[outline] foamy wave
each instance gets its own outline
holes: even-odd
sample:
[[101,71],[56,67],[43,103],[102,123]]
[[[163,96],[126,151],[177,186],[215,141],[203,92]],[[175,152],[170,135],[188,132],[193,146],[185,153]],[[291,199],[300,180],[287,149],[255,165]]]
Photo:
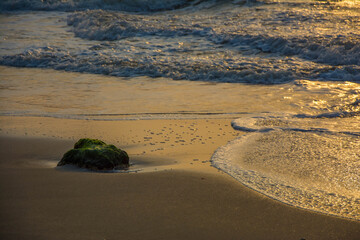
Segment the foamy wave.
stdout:
[[[283,37],[272,37],[264,35],[250,35],[233,34],[229,35],[217,35],[215,39],[219,42],[227,42],[236,46],[249,45],[254,49],[259,50],[263,53],[267,53],[280,54],[286,56],[296,56],[316,62],[332,65],[360,65],[360,36],[350,36],[354,41],[347,40],[345,36],[339,37],[339,39],[326,36],[319,38],[312,37],[298,38],[300,37],[287,39]],[[344,74],[344,72],[328,74],[330,78],[336,78],[337,75]]]
[[[81,12],[73,14],[68,17],[68,23],[72,28],[76,36],[92,40],[118,40],[129,37],[154,35],[167,37],[192,35],[197,37],[201,37],[216,44],[238,48],[251,54],[265,53],[266,54],[286,56],[294,56],[319,63],[335,66],[342,65],[350,66],[342,70],[336,69],[330,72],[326,71],[322,76],[329,79],[339,79],[340,74],[342,78],[360,80],[360,74],[359,70],[360,62],[360,36],[356,33],[350,33],[344,35],[292,36],[272,36],[268,33],[259,34],[259,32],[249,33],[241,28],[237,29],[232,28],[224,28],[222,24],[231,20],[236,27],[234,16],[221,16],[215,15],[218,26],[210,23],[208,16],[192,16],[181,18],[173,16],[156,16],[130,15],[121,13],[102,11],[91,11]],[[300,20],[302,16],[299,16],[295,19]],[[356,21],[360,24],[360,20]]]
[[[213,166],[227,173],[245,185],[276,200],[298,207],[333,215],[360,220],[360,215],[358,210],[360,189],[356,183],[360,180],[356,170],[360,165],[351,157],[359,154],[359,142],[353,137],[336,136],[324,134],[318,135],[311,133],[289,132],[275,132],[265,133],[252,133],[239,138],[218,149],[212,157],[211,161]],[[334,156],[329,157],[330,153],[326,147],[332,148],[331,153],[335,152],[337,148],[341,148],[342,145],[351,145],[350,149],[343,148]],[[319,143],[328,145],[319,148]]]
[[285,67],[281,69],[271,68],[266,61],[258,62],[247,62],[243,59],[240,59],[241,62],[233,62],[232,65],[241,64],[241,66],[229,70],[229,64],[223,61],[222,56],[214,55],[214,59],[211,59],[206,56],[199,56],[189,59],[187,55],[171,56],[151,56],[138,58],[131,53],[129,55],[123,54],[118,56],[112,52],[108,53],[101,53],[90,51],[86,51],[78,53],[73,53],[59,48],[51,47],[45,47],[41,48],[31,48],[20,54],[9,56],[0,57],[0,64],[9,66],[26,67],[52,68],[58,70],[62,70],[128,77],[140,75],[154,77],[166,77],[178,80],[196,80],[207,81],[230,82],[241,82],[269,84],[273,84],[291,81],[297,77],[292,70]]
[[224,171],[245,185],[275,199],[295,206],[338,216],[360,220],[359,205],[360,201],[359,174],[360,142],[359,122],[357,117],[345,118],[325,118],[321,119],[292,117],[291,114],[275,116],[242,117],[231,122],[234,128],[248,133],[218,149],[211,158],[213,166]]
[[[288,82],[297,79],[308,79],[317,80],[321,79],[321,74],[314,74],[315,70],[313,65],[309,70],[308,66],[295,70],[296,64],[281,65],[281,61],[275,59],[237,58],[229,54],[224,56],[220,53],[209,54],[205,56],[201,55],[193,55],[190,59],[188,54],[183,54],[177,55],[172,53],[169,55],[161,53],[155,53],[151,51],[154,55],[144,56],[137,56],[132,50],[127,53],[123,52],[120,55],[113,51],[108,52],[108,45],[103,52],[97,50],[102,47],[97,45],[90,49],[75,53],[60,48],[54,47],[31,48],[20,54],[0,57],[0,64],[9,66],[49,68],[77,72],[82,72],[127,77],[137,76],[164,77],[171,78],[177,80],[193,80],[223,82],[239,82],[257,84],[274,84]],[[357,75],[352,75],[351,80],[355,82],[360,74],[360,66],[353,70]],[[344,81],[343,76],[339,76],[337,80]],[[224,57],[229,58],[224,61]],[[271,67],[272,64],[277,67]],[[121,52],[121,48],[117,51]],[[326,68],[321,71],[326,71]]]
[[[174,11],[158,14],[139,14],[101,10],[89,10],[72,13],[67,16],[67,25],[77,38],[67,31],[65,39],[60,37],[64,30],[57,21],[50,24],[57,26],[60,36],[43,32],[41,37],[32,36],[27,42],[37,44],[24,50],[23,43],[9,40],[7,49],[0,58],[0,64],[11,66],[28,67],[38,67],[127,77],[141,75],[153,77],[165,77],[176,79],[227,82],[236,82],[272,84],[303,80],[324,80],[360,82],[360,33],[356,26],[360,24],[360,14],[356,11],[352,12],[339,10],[334,15],[331,6],[315,4],[316,11],[312,11],[314,7],[309,1],[304,0],[293,6],[281,0],[278,4],[261,4],[256,6],[234,6],[231,0],[215,9],[196,11],[189,9],[180,12]],[[23,37],[27,39],[30,35],[20,28],[20,34],[24,31]],[[13,41],[18,48],[12,49]],[[201,1],[203,5],[212,1]],[[191,1],[191,5],[200,2]],[[8,31],[7,35],[11,37],[12,33]],[[299,26],[299,22],[305,23]]]
[[204,1],[200,0],[44,0],[46,1],[38,0],[3,0],[0,4],[0,10],[6,11],[17,10],[45,10],[49,11],[53,10],[60,11],[73,11],[89,9],[102,9],[115,10],[137,12],[148,12],[166,10],[171,10],[191,6],[197,5]]

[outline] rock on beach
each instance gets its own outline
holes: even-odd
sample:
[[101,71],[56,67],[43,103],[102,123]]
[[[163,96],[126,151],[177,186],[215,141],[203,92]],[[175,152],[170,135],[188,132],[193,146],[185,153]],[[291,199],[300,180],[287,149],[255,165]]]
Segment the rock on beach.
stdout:
[[129,159],[128,154],[124,151],[111,144],[107,144],[101,140],[95,139],[83,138],[75,143],[74,148],[65,153],[60,161],[57,166],[61,166],[69,164],[77,166],[81,168],[85,168],[93,170],[104,170],[125,169],[129,167]]

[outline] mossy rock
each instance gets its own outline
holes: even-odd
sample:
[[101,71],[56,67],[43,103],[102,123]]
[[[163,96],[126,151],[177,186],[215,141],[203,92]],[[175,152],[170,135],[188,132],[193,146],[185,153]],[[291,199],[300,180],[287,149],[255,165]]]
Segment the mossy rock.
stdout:
[[74,148],[65,153],[63,157],[57,166],[61,166],[69,164],[77,166],[83,168],[94,170],[104,170],[125,169],[129,167],[129,158],[126,152],[118,148],[113,145],[109,145],[98,139],[94,139],[84,138],[75,143]]

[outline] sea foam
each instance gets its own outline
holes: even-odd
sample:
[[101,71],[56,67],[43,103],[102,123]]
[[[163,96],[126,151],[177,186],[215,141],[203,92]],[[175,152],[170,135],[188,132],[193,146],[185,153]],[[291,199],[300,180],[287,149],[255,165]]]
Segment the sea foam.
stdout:
[[178,0],[49,0],[45,1],[35,0],[3,0],[0,4],[0,10],[4,11],[19,10],[35,10],[58,11],[72,11],[90,9],[106,9],[113,10],[130,11],[137,12],[158,11],[175,9],[187,6],[193,4],[195,4],[200,1]]
[[355,131],[359,129],[358,119],[341,119],[341,123],[352,126],[353,131],[336,131],[336,124],[340,119],[328,121],[324,120],[318,121],[288,117],[278,117],[264,116],[238,119],[233,122],[234,128],[248,133],[230,142],[216,151],[212,157],[212,165],[224,171],[245,185],[270,197],[291,205],[338,216],[360,220],[360,190],[359,185],[360,133]]
[[360,117],[359,84],[347,82],[343,83],[337,82],[296,81],[295,84],[306,91],[320,94],[307,97],[303,94],[300,99],[296,99],[296,91],[293,91],[292,96],[294,101],[289,104],[296,104],[304,110],[304,114],[295,113],[275,112],[252,114],[233,120],[231,124],[234,129],[245,133],[243,135],[217,150],[212,157],[212,165],[217,168],[229,174],[243,184],[257,191],[282,202],[298,207],[347,218],[360,220],[360,190],[359,186],[360,178]]
[[[358,70],[356,66],[360,65],[360,36],[358,31],[354,33],[349,31],[347,34],[340,34],[329,35],[329,33],[322,35],[318,34],[308,35],[312,32],[302,30],[296,35],[286,33],[277,36],[270,32],[264,31],[262,35],[257,31],[256,26],[237,24],[236,23],[244,19],[235,12],[229,12],[224,16],[220,16],[216,14],[212,17],[205,15],[196,15],[180,16],[171,14],[156,16],[132,15],[121,13],[102,11],[89,11],[72,14],[68,18],[68,25],[71,26],[76,36],[92,40],[118,40],[129,37],[154,35],[168,37],[189,35],[193,35],[215,43],[221,45],[229,45],[236,48],[246,47],[249,53],[256,53],[260,51],[263,53],[269,53],[286,56],[294,56],[320,63],[332,65],[356,65],[350,66],[348,72],[352,69]],[[286,21],[285,24],[278,24],[282,27],[285,25],[293,25],[295,21],[299,21],[304,17],[315,18],[319,16],[304,16],[297,12],[298,16],[293,16],[294,20],[290,20],[289,16],[277,12],[279,21]],[[327,27],[335,27],[324,23],[329,20],[323,15],[321,21]],[[359,19],[348,17],[356,24],[360,24]],[[262,22],[270,21],[270,19],[262,19]],[[302,33],[306,33],[305,37]],[[232,27],[225,27],[229,25]]]
[[[20,42],[15,52],[5,46],[0,58],[0,64],[9,66],[50,68],[61,70],[92,73],[124,77],[135,76],[165,77],[177,80],[193,80],[223,82],[237,82],[257,84],[275,84],[299,80],[324,80],[360,82],[360,33],[357,27],[360,23],[360,13],[352,8],[333,10],[334,4],[325,5],[320,2],[297,1],[293,4],[283,1],[275,2],[269,1],[250,4],[236,4],[232,1],[192,1],[184,3],[204,6],[215,3],[217,7],[184,8],[180,11],[168,11],[160,13],[138,13],[108,10],[104,6],[112,1],[98,5],[100,9],[83,10],[66,14],[66,21],[61,17],[56,24],[62,23],[64,28],[57,27],[58,39],[45,34],[38,37],[34,34],[31,38],[36,38],[36,46],[28,46],[24,48]],[[18,31],[22,39],[29,39],[29,33]],[[9,29],[8,33],[4,33],[6,38],[14,32]],[[127,4],[127,1],[116,2],[114,4]],[[159,4],[168,4],[168,1],[158,1]],[[53,21],[53,14],[49,14],[49,21]],[[59,4],[63,2],[53,1],[50,4]],[[46,18],[40,20],[46,25]],[[135,1],[134,5],[141,4]]]

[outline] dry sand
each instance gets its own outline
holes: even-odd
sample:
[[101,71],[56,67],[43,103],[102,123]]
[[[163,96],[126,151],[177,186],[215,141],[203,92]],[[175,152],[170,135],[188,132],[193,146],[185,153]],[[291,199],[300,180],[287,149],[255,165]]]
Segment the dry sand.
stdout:
[[[360,239],[360,222],[348,220],[295,208],[268,198],[243,186],[227,175],[210,166],[209,160],[215,149],[242,133],[232,130],[229,119],[165,120],[113,121],[93,121],[22,117],[0,117],[1,128],[0,133],[0,215],[0,239],[300,239]],[[57,162],[79,137],[101,138],[109,143],[113,143],[127,151],[134,164],[131,168],[137,172],[125,173],[100,173],[59,168],[55,168]]]

